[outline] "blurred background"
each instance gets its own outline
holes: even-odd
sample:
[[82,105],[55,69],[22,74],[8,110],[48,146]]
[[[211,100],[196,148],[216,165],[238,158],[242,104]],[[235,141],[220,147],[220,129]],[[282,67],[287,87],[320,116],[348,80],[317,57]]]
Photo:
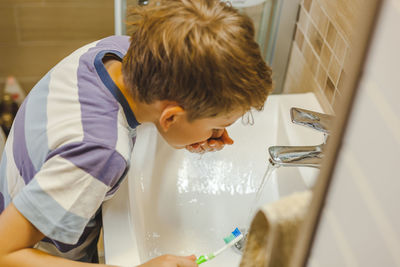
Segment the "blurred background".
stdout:
[[56,64],[62,59],[81,46],[101,38],[114,34],[114,17],[113,10],[114,2],[110,0],[87,0],[83,1],[77,0],[0,0],[0,88],[4,87],[7,76],[11,75],[15,76],[25,92],[29,92],[32,87]]

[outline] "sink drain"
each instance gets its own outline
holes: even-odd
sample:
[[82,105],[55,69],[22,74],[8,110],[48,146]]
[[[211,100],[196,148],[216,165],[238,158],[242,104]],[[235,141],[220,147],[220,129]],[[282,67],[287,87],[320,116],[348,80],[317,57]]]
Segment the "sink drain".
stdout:
[[248,233],[247,229],[243,228],[239,229],[244,236],[240,241],[236,242],[232,248],[235,252],[241,255],[243,254],[245,245],[247,238]]

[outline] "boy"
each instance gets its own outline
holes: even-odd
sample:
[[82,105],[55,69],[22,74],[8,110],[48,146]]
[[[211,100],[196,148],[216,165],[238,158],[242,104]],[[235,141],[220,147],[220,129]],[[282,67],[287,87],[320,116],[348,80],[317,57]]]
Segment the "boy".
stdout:
[[[228,5],[217,0],[165,0],[158,4],[134,11],[133,15],[140,17],[131,25],[135,28],[130,40],[126,37],[112,36],[82,47],[56,65],[33,89],[19,110],[5,147],[0,168],[0,266],[86,266],[90,262],[96,262],[96,246],[101,225],[101,204],[116,192],[129,167],[131,151],[135,142],[135,128],[142,122],[152,122],[166,141],[175,148],[186,148],[190,151],[200,153],[219,150],[226,144],[233,144],[225,129],[251,108],[261,109],[271,88],[271,70],[261,58],[258,46],[254,41],[254,29],[250,19],[240,14]],[[168,255],[156,258],[140,266],[190,267],[195,265],[195,256],[182,257]]]

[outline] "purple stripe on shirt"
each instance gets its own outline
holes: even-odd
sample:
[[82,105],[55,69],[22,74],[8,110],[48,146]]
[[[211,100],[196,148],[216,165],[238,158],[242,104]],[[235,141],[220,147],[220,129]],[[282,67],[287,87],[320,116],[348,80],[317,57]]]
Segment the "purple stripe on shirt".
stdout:
[[25,100],[19,109],[19,110],[14,121],[13,129],[14,133],[13,140],[13,155],[16,166],[19,171],[19,173],[27,185],[33,178],[36,173],[36,171],[29,156],[25,136],[25,118],[26,106],[27,100]]
[[104,85],[98,76],[93,66],[95,56],[102,50],[114,49],[124,54],[129,45],[129,39],[126,37],[119,37],[114,36],[104,39],[98,42],[95,47],[90,48],[85,54],[80,57],[77,73],[79,101],[81,105],[81,111],[82,123],[84,134],[84,141],[103,143],[110,147],[115,147],[118,135],[118,126],[117,128],[119,107],[118,103]]
[[99,41],[96,45],[98,47],[105,47],[105,49],[114,49],[119,51],[124,54],[126,54],[126,52],[129,48],[130,44],[130,37],[128,36],[115,36],[117,35],[113,36],[107,37]]
[[[121,176],[121,179],[108,191],[106,195],[109,196],[114,194],[118,189],[121,183],[124,179],[125,178],[127,173],[129,169],[129,167],[128,165],[124,172]],[[132,137],[132,148],[135,145],[136,139],[136,135]]]
[[78,69],[78,87],[79,101],[81,105],[81,111],[82,125],[84,133],[84,141],[103,143],[110,147],[115,147],[117,140],[117,127],[119,106],[110,93],[103,91],[98,87],[100,82],[91,68],[92,67],[89,62],[92,58],[92,53],[88,52],[80,58],[80,61]]
[[[0,215],[4,209],[5,202],[3,194],[0,192]],[[4,176],[3,178],[5,178]]]
[[119,153],[114,150],[95,143],[81,142],[76,142],[65,145],[52,151],[48,156],[47,160],[56,155],[59,155],[72,163],[79,168],[85,171],[108,186],[114,186],[121,177],[125,170],[127,165],[125,160]]

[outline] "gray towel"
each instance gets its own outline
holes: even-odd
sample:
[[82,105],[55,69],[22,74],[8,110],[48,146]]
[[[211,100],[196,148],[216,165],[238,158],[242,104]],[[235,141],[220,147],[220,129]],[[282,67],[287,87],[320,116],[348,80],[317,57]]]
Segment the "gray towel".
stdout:
[[258,211],[252,222],[245,247],[244,253],[241,262],[240,267],[288,267],[290,263],[291,258],[295,245],[298,233],[307,211],[312,194],[309,190],[304,192],[296,193],[264,206]]

